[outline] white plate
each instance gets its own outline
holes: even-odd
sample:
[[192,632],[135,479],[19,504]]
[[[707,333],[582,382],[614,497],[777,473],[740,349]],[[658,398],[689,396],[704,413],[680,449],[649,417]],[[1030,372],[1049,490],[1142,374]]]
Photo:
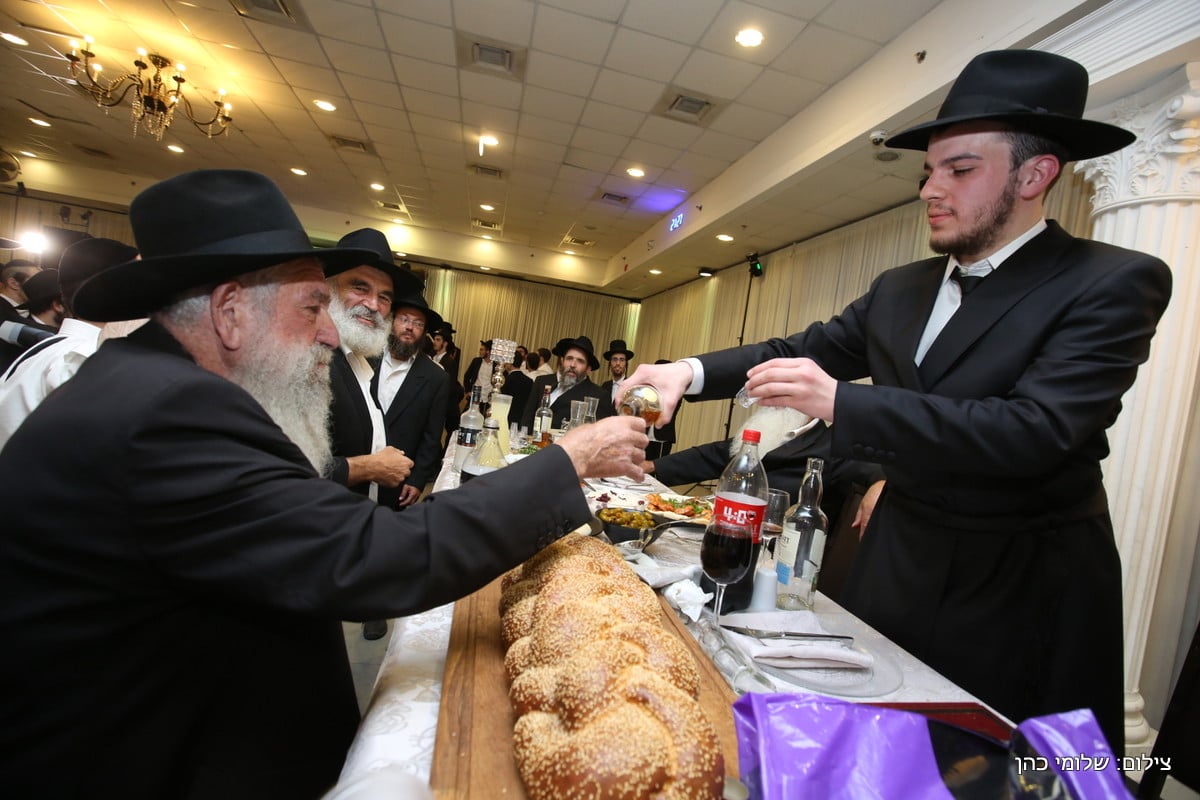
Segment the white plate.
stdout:
[[900,688],[903,683],[903,676],[899,665],[888,656],[873,649],[869,650],[856,643],[852,649],[871,655],[874,660],[872,666],[866,669],[801,669],[787,670],[755,662],[763,672],[784,682],[822,693],[848,697],[862,698],[883,696]]

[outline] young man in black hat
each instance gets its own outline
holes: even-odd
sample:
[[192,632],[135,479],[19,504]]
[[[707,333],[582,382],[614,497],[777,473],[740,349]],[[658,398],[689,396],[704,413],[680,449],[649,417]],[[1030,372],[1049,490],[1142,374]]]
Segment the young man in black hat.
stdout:
[[416,502],[426,484],[435,477],[441,463],[441,438],[452,379],[423,352],[426,329],[441,327],[441,317],[428,306],[420,293],[395,299],[388,346],[381,360],[376,363],[371,390],[382,412],[387,443],[412,459],[411,473],[398,487],[380,487],[378,501],[387,508],[404,508]]
[[[1171,294],[1171,272],[1157,257],[1073,237],[1043,216],[1043,199],[1067,161],[1100,156],[1133,142],[1133,133],[1082,118],[1088,87],[1087,70],[1073,61],[1042,51],[1002,51],[977,55],[960,74],[935,120],[895,135],[888,145],[928,151],[920,196],[927,203],[931,248],[945,255],[887,271],[839,316],[789,337],[636,371],[630,382],[652,382],[667,394],[668,414],[684,392],[703,398],[730,397],[744,384],[764,404],[787,405],[833,423],[832,455],[880,463],[887,478],[843,598],[846,607],[951,679],[1013,719],[1083,707],[1092,709],[1117,756],[1123,753],[1122,576],[1099,465],[1109,450],[1105,430],[1114,422]],[[872,385],[850,382],[869,375]]]
[[21,287],[27,299],[16,308],[25,312],[29,315],[25,323],[52,333],[57,332],[65,316],[65,309],[63,305],[57,269],[50,269],[37,271]]
[[597,419],[614,415],[615,411],[598,386],[589,379],[590,371],[600,368],[591,340],[586,336],[580,336],[574,339],[566,338],[559,340],[552,352],[560,359],[557,373],[540,377],[534,382],[521,417],[521,425],[532,431],[534,417],[543,397],[545,387],[551,387],[551,406],[554,428],[562,428],[564,423],[570,419],[571,401],[597,397]]
[[[108,341],[29,416],[0,453],[0,502],[6,511],[0,558],[0,785],[12,797],[317,798],[336,781],[360,719],[340,620],[391,617],[428,609],[473,592],[591,517],[579,477],[626,474],[638,478],[645,436],[637,419],[615,418],[572,432],[534,456],[404,512],[392,512],[320,476],[330,456],[327,430],[329,361],[340,340],[327,310],[331,294],[325,278],[375,257],[371,251],[343,248],[315,249],[281,191],[263,175],[239,170],[200,170],[162,181],[136,196],[128,214],[142,259],[114,266],[86,282],[76,294],[76,312],[100,322],[150,316],[150,321],[127,337]],[[527,486],[544,492],[535,516],[528,515]]]
[[622,385],[628,374],[629,365],[634,357],[634,352],[628,349],[625,341],[621,339],[615,339],[610,342],[609,350],[603,353],[603,357],[609,366],[612,378],[601,385],[601,389],[609,398],[609,402],[615,410],[623,392]]
[[74,295],[83,281],[111,266],[131,260],[137,255],[136,249],[117,241],[103,238],[89,238],[73,243],[63,253],[57,270],[59,295],[66,314],[57,335],[32,346],[18,357],[0,379],[0,448],[31,411],[39,405],[49,393],[70,379],[86,359],[95,352],[104,324],[77,318],[74,309]]

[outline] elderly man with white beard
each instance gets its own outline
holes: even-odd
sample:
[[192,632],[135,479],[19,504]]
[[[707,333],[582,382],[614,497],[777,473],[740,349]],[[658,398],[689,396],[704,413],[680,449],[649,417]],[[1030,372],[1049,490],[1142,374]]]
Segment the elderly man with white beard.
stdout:
[[[75,299],[80,316],[99,322],[149,316],[151,321],[125,338],[105,342],[71,379],[34,410],[0,453],[0,500],[7,512],[0,544],[0,709],[0,785],[13,797],[317,798],[335,783],[360,719],[340,621],[392,617],[433,608],[475,591],[591,517],[580,478],[626,475],[640,480],[644,425],[638,418],[612,418],[578,429],[528,459],[396,513],[321,477],[329,360],[340,340],[329,315],[326,277],[362,263],[373,254],[344,248],[314,249],[281,191],[263,175],[239,170],[200,170],[159,182],[135,197],[128,215],[142,259],[117,265],[84,283]],[[539,503],[529,506],[528,486],[539,486]]]
[[[370,390],[374,369],[368,360],[380,357],[386,346],[391,325],[393,300],[396,295],[420,291],[422,283],[414,274],[396,264],[385,235],[376,229],[364,228],[349,233],[339,241],[338,247],[368,249],[373,255],[359,264],[328,279],[331,292],[329,311],[342,343],[334,353],[331,368],[331,429],[334,460],[329,475],[331,479],[378,502],[380,487],[389,489],[399,486],[410,473],[413,463],[404,453],[387,444],[383,415]],[[362,634],[366,640],[376,640],[386,636],[388,628],[385,620],[371,620],[363,623]]]

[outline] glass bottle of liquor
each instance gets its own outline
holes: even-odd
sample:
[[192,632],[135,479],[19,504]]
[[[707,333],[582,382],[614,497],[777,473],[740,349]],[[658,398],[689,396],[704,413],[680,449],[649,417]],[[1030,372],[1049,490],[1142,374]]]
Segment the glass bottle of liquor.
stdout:
[[825,547],[828,521],[820,506],[823,488],[823,458],[809,458],[805,475],[800,488],[800,499],[788,512],[777,548],[777,607],[783,609],[812,609]]
[[483,430],[473,451],[467,456],[461,471],[461,483],[466,483],[472,479],[494,471],[506,465],[499,442],[498,434],[499,424],[497,419],[489,416],[484,422]]
[[466,459],[477,444],[477,440],[483,428],[484,417],[478,407],[481,399],[481,387],[477,385],[472,387],[470,401],[467,408],[461,417],[456,439],[456,448],[454,462],[455,468],[461,470]]
[[535,414],[533,426],[533,441],[540,449],[550,443],[550,431],[552,427],[552,419],[553,415],[550,398],[551,394],[551,387],[546,385],[540,406]]
[[642,417],[652,427],[658,420],[662,412],[661,397],[657,388],[648,384],[644,384],[633,387],[624,393],[618,404],[618,410],[620,414]]

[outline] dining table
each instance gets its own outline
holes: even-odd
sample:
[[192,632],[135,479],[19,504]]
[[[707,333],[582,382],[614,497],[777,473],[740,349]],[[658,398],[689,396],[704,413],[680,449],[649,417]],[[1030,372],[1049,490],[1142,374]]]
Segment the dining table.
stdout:
[[[456,603],[451,603],[393,621],[390,640],[357,734],[347,754],[338,786],[349,784],[376,770],[402,770],[428,783],[438,738],[439,710]],[[773,674],[767,676],[778,692],[810,692],[862,702],[903,707],[924,704],[953,707],[986,709],[986,705],[818,591],[812,611],[824,631],[853,637],[855,647],[872,655],[875,663],[870,678],[847,681],[829,676],[849,674],[847,670],[826,670],[797,684]],[[693,527],[669,528],[644,552],[662,566],[698,564],[700,531]],[[453,442],[431,491],[448,491],[458,486],[459,476],[453,465]],[[671,492],[649,475],[631,489],[630,482],[613,481],[616,496],[630,491]],[[598,483],[591,480],[580,488],[593,500]]]

